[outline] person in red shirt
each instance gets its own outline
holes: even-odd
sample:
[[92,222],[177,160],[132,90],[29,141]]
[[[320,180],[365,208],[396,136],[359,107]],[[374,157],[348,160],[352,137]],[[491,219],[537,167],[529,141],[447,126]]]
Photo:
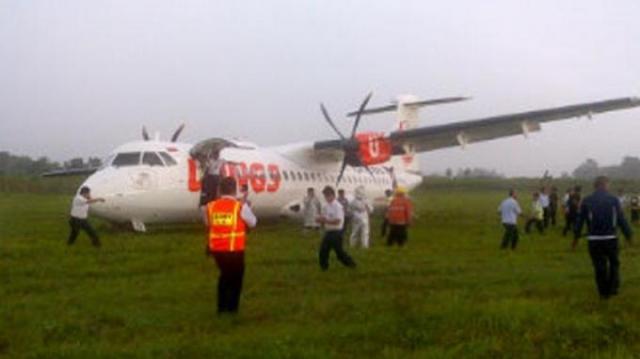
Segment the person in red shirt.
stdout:
[[410,200],[406,195],[406,190],[402,187],[396,187],[395,194],[388,207],[385,215],[389,225],[389,231],[387,239],[387,245],[390,246],[397,243],[400,247],[404,245],[408,239],[407,229],[411,225],[412,217],[412,204]]

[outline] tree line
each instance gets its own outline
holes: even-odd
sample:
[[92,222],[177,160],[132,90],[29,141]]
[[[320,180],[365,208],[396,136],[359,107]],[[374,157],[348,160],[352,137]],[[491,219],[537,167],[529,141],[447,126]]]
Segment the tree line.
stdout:
[[593,178],[599,175],[605,175],[611,178],[624,179],[640,179],[640,158],[631,156],[626,156],[619,165],[601,166],[593,159],[588,159],[577,167],[572,173],[574,178],[585,179]]
[[101,159],[96,157],[88,157],[86,160],[80,157],[76,157],[66,161],[61,162],[53,161],[45,156],[39,157],[35,159],[29,156],[19,155],[14,155],[7,151],[0,151],[0,175],[19,176],[38,176],[48,171],[66,169],[78,169],[99,167],[102,163]]

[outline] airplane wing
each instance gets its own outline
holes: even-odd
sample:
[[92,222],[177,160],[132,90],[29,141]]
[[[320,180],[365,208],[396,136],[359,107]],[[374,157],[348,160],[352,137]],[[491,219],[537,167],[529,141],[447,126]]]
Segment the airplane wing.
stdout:
[[540,131],[542,123],[550,122],[583,116],[590,117],[595,114],[631,108],[640,106],[640,98],[621,98],[603,101],[511,114],[435,126],[418,128],[401,131],[395,131],[389,134],[390,141],[395,146],[413,145],[415,151],[421,152],[456,146],[464,146],[470,143],[486,141],[504,137],[519,135],[526,135],[530,132]]
[[[484,118],[441,125],[394,131],[379,139],[390,145],[393,154],[402,153],[405,146],[412,146],[414,151],[421,152],[429,151],[456,146],[464,146],[470,143],[486,141],[504,137],[519,135],[526,135],[530,132],[540,131],[542,123],[584,116],[590,117],[595,114],[640,106],[640,98],[620,98],[615,99],[546,109]],[[348,144],[340,140],[328,140],[314,142],[314,150],[346,150],[358,148],[358,143]]]
[[100,167],[90,167],[88,168],[78,168],[64,169],[49,171],[40,175],[43,177],[58,177],[67,176],[86,175],[90,175],[96,172]]

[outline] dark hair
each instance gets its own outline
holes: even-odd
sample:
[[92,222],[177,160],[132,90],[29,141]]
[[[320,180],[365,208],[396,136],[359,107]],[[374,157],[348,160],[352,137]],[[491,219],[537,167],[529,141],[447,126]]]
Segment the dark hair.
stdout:
[[328,195],[335,196],[335,192],[333,188],[330,186],[325,186],[322,192],[324,195]]
[[515,193],[515,189],[509,189],[508,194],[509,196],[513,196]]
[[576,185],[574,188],[574,191],[577,192],[581,192],[581,187],[580,185]]
[[344,189],[339,189],[338,192],[338,194],[344,194],[345,193]]
[[314,188],[312,187],[308,187],[307,189],[307,193],[308,192],[314,191]]
[[231,177],[224,177],[220,182],[219,186],[221,194],[224,195],[232,195],[236,193],[236,182],[235,178]]
[[594,186],[595,188],[599,188],[603,186],[608,183],[609,183],[609,178],[606,176],[598,176],[594,181]]
[[85,194],[90,193],[90,188],[87,186],[82,186],[80,189],[79,193],[81,194]]

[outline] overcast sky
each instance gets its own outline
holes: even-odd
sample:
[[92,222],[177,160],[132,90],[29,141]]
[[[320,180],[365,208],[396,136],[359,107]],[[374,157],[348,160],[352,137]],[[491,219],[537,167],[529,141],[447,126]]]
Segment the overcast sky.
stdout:
[[[319,113],[318,103],[324,100],[340,126],[346,130],[350,123],[340,115],[356,108],[367,92],[374,90],[373,105],[383,105],[400,93],[412,93],[424,98],[461,95],[472,96],[473,101],[427,109],[420,113],[423,126],[603,99],[640,95],[640,0],[520,1],[183,1],[56,1],[0,0],[0,150],[61,160],[76,156],[103,156],[118,144],[139,138],[142,124],[166,137],[183,121],[187,123],[183,140],[194,142],[206,137],[239,136],[264,146],[335,137]],[[617,163],[625,155],[640,156],[640,109],[599,115],[593,120],[574,120],[544,125],[542,131],[527,138],[519,137],[426,153],[420,156],[425,172],[443,171],[448,167],[490,167],[508,175],[540,175],[546,168],[556,174],[572,168],[589,156],[602,164]],[[392,113],[365,118],[361,129],[389,129],[394,122]]]

